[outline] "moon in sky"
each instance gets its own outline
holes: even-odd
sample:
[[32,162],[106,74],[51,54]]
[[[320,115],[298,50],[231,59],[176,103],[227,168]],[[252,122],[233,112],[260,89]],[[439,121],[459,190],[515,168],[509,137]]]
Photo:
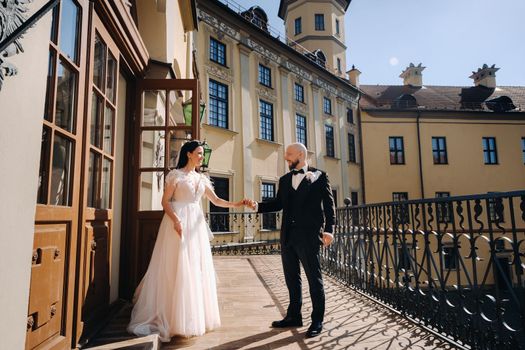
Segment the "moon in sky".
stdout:
[[396,57],[391,57],[389,60],[390,65],[392,66],[396,66],[399,62],[398,58]]

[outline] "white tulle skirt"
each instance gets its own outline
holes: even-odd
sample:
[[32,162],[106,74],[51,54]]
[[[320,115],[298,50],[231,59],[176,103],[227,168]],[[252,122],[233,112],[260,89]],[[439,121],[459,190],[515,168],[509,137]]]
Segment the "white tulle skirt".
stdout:
[[185,203],[173,202],[172,206],[182,223],[183,235],[181,239],[174,229],[173,221],[165,214],[161,223],[151,260],[147,272],[135,291],[134,304],[128,331],[137,335],[159,334],[162,342],[170,341],[171,336],[178,335],[187,337],[201,335],[220,326],[220,320],[217,296],[215,274],[209,241],[210,230],[205,220],[199,203]]

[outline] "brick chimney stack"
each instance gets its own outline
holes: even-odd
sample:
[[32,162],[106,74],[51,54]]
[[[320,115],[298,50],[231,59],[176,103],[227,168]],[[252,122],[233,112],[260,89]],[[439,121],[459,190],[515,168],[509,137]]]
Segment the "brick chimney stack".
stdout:
[[358,87],[359,87],[359,75],[362,73],[357,69],[356,69],[354,65],[352,65],[352,69],[348,71],[347,72],[349,79],[350,82],[353,86]]

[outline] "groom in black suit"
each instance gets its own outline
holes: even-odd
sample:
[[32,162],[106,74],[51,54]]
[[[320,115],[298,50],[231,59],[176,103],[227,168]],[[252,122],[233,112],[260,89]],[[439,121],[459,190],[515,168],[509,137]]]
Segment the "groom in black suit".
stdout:
[[318,336],[322,330],[323,320],[325,309],[325,297],[320,262],[320,251],[321,245],[330,245],[333,239],[333,228],[335,220],[334,200],[329,181],[326,173],[308,166],[306,161],[307,151],[306,147],[300,143],[295,143],[288,146],[285,153],[285,158],[291,171],[280,178],[277,196],[272,200],[252,205],[261,213],[284,210],[281,229],[281,254],[284,274],[289,294],[290,301],[285,318],[279,321],[273,321],[272,327],[280,328],[289,327],[299,327],[303,326],[301,311],[302,301],[300,263],[302,264],[308,280],[313,309],[311,316],[312,322],[306,334],[307,338]]

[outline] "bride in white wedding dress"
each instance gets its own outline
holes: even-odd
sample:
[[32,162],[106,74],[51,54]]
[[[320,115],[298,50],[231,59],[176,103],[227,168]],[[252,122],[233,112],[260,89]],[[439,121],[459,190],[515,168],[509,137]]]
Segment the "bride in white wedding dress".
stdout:
[[203,148],[199,141],[188,141],[181,147],[177,167],[166,176],[162,205],[165,213],[161,223],[149,266],[146,273],[135,292],[134,299],[134,306],[128,327],[128,331],[137,335],[159,334],[161,341],[168,342],[172,336],[176,335],[188,337],[201,335],[220,326],[220,320],[215,275],[209,240],[210,230],[205,220],[200,201],[204,194],[214,205],[222,207],[241,207],[246,201],[231,202],[218,198],[208,177],[196,171],[203,161]]

